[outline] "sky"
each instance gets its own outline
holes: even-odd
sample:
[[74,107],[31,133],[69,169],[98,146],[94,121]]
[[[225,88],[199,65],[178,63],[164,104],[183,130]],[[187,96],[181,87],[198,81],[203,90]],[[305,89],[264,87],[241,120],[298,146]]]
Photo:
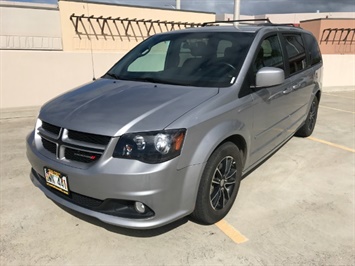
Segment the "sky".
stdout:
[[[246,15],[268,14],[277,13],[300,13],[317,12],[318,9],[321,12],[355,12],[355,0],[241,0],[241,14]],[[234,0],[181,0],[181,9],[188,10],[204,11],[213,12],[219,14],[224,13],[228,13],[232,14],[234,10]],[[83,1],[96,2],[104,2],[131,5],[145,6],[167,8],[173,8],[175,5],[175,0],[85,0]],[[17,0],[23,2],[31,2],[56,3],[58,0]]]

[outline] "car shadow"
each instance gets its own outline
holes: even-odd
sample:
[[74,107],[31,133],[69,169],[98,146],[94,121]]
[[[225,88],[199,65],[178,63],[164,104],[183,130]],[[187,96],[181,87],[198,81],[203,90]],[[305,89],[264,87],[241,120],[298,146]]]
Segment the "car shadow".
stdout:
[[79,219],[94,225],[105,229],[108,231],[118,234],[120,234],[132,237],[142,238],[146,238],[155,237],[164,234],[181,226],[190,220],[186,217],[182,218],[176,221],[161,227],[153,229],[133,229],[125,228],[108,224],[103,222],[98,219],[75,211],[57,203],[53,201],[56,205],[65,211]]

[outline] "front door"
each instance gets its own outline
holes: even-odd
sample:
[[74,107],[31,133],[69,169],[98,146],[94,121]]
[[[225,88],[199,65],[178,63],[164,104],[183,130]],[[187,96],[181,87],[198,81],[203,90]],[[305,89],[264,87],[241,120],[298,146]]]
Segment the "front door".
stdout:
[[[251,162],[254,163],[259,160],[281,143],[289,136],[287,130],[291,126],[292,122],[290,116],[292,112],[292,93],[291,80],[287,78],[283,84],[266,88],[256,88],[254,93],[252,93],[254,104],[253,138],[251,149]],[[283,54],[280,41],[278,35],[273,35],[264,39],[260,46],[259,51],[253,64],[254,76],[258,70],[263,67],[276,67],[284,69],[284,65]]]

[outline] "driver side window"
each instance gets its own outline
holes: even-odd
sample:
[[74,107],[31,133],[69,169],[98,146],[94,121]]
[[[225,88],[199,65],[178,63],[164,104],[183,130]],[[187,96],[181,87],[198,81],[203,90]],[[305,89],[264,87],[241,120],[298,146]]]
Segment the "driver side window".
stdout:
[[256,54],[257,54],[249,70],[247,77],[244,82],[242,86],[241,90],[238,97],[243,97],[253,92],[252,88],[256,87],[256,73],[263,67],[276,67],[284,70],[284,63],[281,45],[278,35],[273,35],[264,39],[261,44]]
[[284,69],[284,66],[282,52],[280,43],[279,39],[277,35],[272,36],[268,37],[267,38],[263,40],[253,64],[254,73],[255,75],[257,71],[263,67],[275,67],[279,68]]

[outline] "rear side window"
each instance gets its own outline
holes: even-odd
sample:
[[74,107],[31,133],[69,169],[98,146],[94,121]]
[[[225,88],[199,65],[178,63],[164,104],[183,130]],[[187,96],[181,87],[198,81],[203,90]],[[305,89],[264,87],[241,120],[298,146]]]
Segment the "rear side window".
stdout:
[[300,71],[301,71],[306,68],[307,64],[306,63],[306,59],[305,46],[302,39],[301,35],[284,34],[283,36],[284,36],[286,51],[288,56],[288,62],[289,66],[290,74],[291,75]]
[[313,36],[309,34],[305,34],[304,37],[309,57],[309,61],[308,65],[311,66],[315,65],[321,62],[322,60],[322,59],[319,47],[317,41],[314,36]]

